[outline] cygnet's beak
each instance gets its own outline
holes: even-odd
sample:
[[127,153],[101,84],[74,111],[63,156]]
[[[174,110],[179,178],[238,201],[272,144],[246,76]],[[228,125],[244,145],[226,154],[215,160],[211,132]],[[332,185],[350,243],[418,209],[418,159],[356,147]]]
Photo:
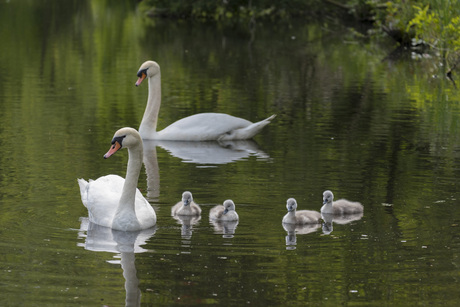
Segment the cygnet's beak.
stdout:
[[228,211],[230,211],[226,208],[223,212],[223,214],[227,214]]
[[323,204],[326,204],[328,202],[327,199],[323,199]]

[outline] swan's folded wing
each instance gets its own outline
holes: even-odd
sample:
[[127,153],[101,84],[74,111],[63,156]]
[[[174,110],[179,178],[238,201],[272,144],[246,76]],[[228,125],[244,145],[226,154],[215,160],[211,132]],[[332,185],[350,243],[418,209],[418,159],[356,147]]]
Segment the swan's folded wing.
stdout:
[[172,140],[199,141],[216,140],[220,138],[223,134],[230,133],[235,130],[249,126],[253,123],[244,119],[221,113],[200,113],[178,120],[161,131],[158,132],[159,139]]
[[99,225],[107,227],[111,227],[112,225],[113,218],[117,209],[123,187],[124,181],[122,177],[115,175],[108,175],[99,178],[96,180],[89,183],[87,190],[88,194],[86,208],[87,206],[90,221]]
[[[139,189],[136,189],[136,193],[135,206],[136,216],[138,219],[141,225],[144,225],[151,224],[152,227],[156,222],[156,214],[152,206],[145,198],[142,194]],[[155,220],[151,220],[153,216]]]
[[82,179],[77,179],[80,188],[81,198],[82,202],[85,207],[87,207],[87,195],[88,183],[86,180]]

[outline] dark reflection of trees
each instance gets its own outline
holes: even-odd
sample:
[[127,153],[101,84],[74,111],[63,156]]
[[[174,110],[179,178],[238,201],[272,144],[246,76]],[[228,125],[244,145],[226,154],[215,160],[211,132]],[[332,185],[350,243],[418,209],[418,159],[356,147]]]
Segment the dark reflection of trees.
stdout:
[[402,149],[404,138],[408,138],[412,139],[416,128],[414,127],[416,114],[412,111],[408,110],[402,110],[400,114],[396,114],[397,118],[392,122],[394,123],[391,128],[390,142],[388,165],[389,169],[387,187],[387,203],[394,203],[395,193],[395,187],[398,183],[400,165],[399,164],[399,157],[404,154],[405,150]]
[[155,288],[160,290],[167,296],[166,292],[174,293],[173,302],[178,302],[189,305],[202,304],[207,301],[224,305],[234,302],[245,302],[250,301],[258,304],[271,305],[277,305],[279,299],[274,295],[269,295],[276,292],[276,285],[269,280],[271,273],[267,271],[265,279],[263,273],[259,272],[264,269],[262,264],[272,261],[272,257],[256,256],[248,257],[242,254],[236,255],[222,250],[222,256],[217,259],[215,254],[209,255],[202,255],[200,258],[200,263],[206,264],[206,267],[199,271],[196,266],[196,258],[200,255],[187,254],[183,254],[173,259],[167,259],[171,263],[170,272],[166,272],[163,267],[156,267],[159,265],[152,262],[152,269],[160,274],[156,274],[158,280],[170,282],[169,285],[159,285]]

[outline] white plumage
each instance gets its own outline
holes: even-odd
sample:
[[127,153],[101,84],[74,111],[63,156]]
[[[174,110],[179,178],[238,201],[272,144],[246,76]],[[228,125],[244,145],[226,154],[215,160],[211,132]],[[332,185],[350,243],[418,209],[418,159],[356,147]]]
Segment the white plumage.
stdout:
[[88,210],[89,220],[94,223],[103,226],[125,231],[135,231],[150,228],[156,224],[156,214],[149,202],[145,199],[137,188],[138,180],[142,163],[142,141],[138,132],[132,128],[122,128],[116,132],[112,141],[112,147],[103,158],[108,158],[118,150],[122,148],[128,148],[129,156],[127,171],[125,179],[117,175],[109,175],[101,177],[96,180],[91,180],[78,179],[83,204]]
[[137,74],[139,78],[136,83],[138,87],[146,77],[148,79],[149,89],[148,101],[139,130],[140,135],[144,139],[187,141],[231,140],[237,140],[250,139],[263,129],[275,116],[275,114],[261,121],[254,123],[244,119],[221,113],[200,113],[186,117],[177,121],[160,131],[156,132],[158,118],[161,102],[161,74],[159,65],[153,61],[146,61],[141,65]]

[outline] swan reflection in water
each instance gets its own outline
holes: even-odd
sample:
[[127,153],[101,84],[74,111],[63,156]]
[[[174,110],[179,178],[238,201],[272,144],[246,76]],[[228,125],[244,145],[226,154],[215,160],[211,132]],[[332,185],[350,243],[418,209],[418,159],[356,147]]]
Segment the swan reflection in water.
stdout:
[[215,141],[197,142],[175,141],[145,141],[148,142],[152,142],[169,152],[173,156],[181,159],[184,163],[207,164],[226,164],[247,158],[254,155],[257,159],[268,160],[269,156],[258,148],[257,143],[253,140],[241,140],[239,141]]
[[270,156],[261,150],[258,145],[254,140],[229,141],[207,141],[203,142],[197,141],[171,141],[149,140],[143,140],[144,150],[143,158],[147,176],[147,199],[151,202],[158,202],[160,193],[160,179],[156,148],[158,146],[165,150],[171,155],[180,159],[185,163],[194,163],[200,165],[199,167],[214,167],[218,165],[226,164],[246,159],[252,156],[259,160],[266,161],[270,161]]
[[191,239],[193,231],[193,226],[197,224],[201,220],[201,216],[192,216],[180,215],[176,215],[172,217],[177,221],[177,223],[181,225],[181,235],[183,239]]
[[296,248],[296,239],[297,241],[296,235],[299,234],[299,235],[312,233],[316,231],[320,228],[320,224],[306,224],[302,225],[294,224],[282,223],[282,225],[287,234],[285,238],[286,240],[286,249],[289,250],[295,250]]
[[344,225],[361,219],[363,215],[363,212],[352,214],[336,215],[328,213],[321,213],[321,214],[323,221],[322,227],[323,233],[327,235],[331,233],[333,230],[333,223]]
[[214,231],[217,234],[222,234],[223,238],[233,238],[238,224],[238,221],[223,221],[211,219],[208,221],[213,225]]
[[129,232],[120,231],[98,225],[91,222],[86,217],[81,219],[81,223],[77,238],[84,240],[84,243],[77,243],[77,245],[91,251],[116,253],[121,258],[120,261],[114,260],[108,260],[109,263],[121,264],[125,281],[126,298],[125,302],[125,306],[140,306],[141,300],[141,293],[139,287],[139,280],[136,275],[135,258],[135,253],[141,253],[150,251],[141,247],[146,244],[149,239],[156,233],[156,226],[145,230]]

